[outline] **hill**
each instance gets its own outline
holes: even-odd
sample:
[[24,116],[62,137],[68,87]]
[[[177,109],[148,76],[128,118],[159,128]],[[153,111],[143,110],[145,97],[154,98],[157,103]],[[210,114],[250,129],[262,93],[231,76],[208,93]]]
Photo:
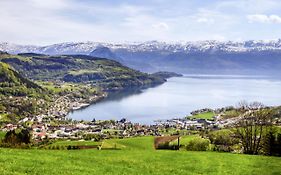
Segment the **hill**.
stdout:
[[122,146],[122,150],[103,150],[99,151],[95,149],[87,150],[74,150],[70,151],[64,150],[51,150],[29,149],[0,149],[0,171],[4,174],[68,174],[98,174],[125,175],[134,174],[145,175],[149,174],[153,175],[184,174],[212,174],[216,175],[233,174],[279,174],[281,170],[280,164],[281,160],[279,157],[256,156],[228,153],[206,152],[178,151],[160,150],[156,151],[152,149],[153,141],[153,137],[140,137],[136,138],[113,140],[108,140],[113,144],[117,143]]
[[25,78],[18,72],[8,64],[0,62],[0,125],[9,123],[18,124],[19,120],[20,120],[26,117],[33,117],[36,115],[42,114],[48,105],[48,100],[50,96],[49,92],[45,89],[31,81]]
[[166,81],[164,78],[157,76],[152,75],[131,69],[115,61],[103,58],[99,58],[90,56],[82,55],[68,55],[52,56],[37,54],[29,53],[24,54],[14,55],[2,54],[0,57],[0,61],[7,63],[11,65],[23,75],[28,78],[34,80],[63,81],[67,82],[82,83],[80,82],[96,85],[105,89],[106,90],[122,89],[131,87],[150,86],[160,84]]
[[25,78],[16,71],[9,65],[5,63],[1,62],[0,63],[0,94],[4,95],[21,96],[32,96],[42,92],[44,90],[40,86]]
[[152,75],[160,77],[167,79],[167,78],[176,77],[181,77],[184,75],[172,72],[158,71],[160,72],[153,73]]
[[12,55],[1,51],[0,56],[0,124],[16,123],[27,117],[33,120],[41,119],[41,116],[48,116],[44,118],[64,118],[70,110],[77,109],[95,102],[107,96],[107,91],[135,88],[141,88],[154,86],[165,82],[166,78],[162,76],[149,74],[134,70],[122,65],[118,62],[103,58],[99,58],[85,55],[62,55],[52,56],[34,53],[23,53],[16,55]]

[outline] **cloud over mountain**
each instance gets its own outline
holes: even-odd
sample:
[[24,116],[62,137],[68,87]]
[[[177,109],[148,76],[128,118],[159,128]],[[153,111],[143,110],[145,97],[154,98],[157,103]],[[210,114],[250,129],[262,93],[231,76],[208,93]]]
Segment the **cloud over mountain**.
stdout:
[[265,23],[279,23],[277,24],[281,23],[281,17],[277,15],[269,15],[259,14],[256,14],[252,15],[248,15],[247,18],[248,19],[250,23],[256,22]]

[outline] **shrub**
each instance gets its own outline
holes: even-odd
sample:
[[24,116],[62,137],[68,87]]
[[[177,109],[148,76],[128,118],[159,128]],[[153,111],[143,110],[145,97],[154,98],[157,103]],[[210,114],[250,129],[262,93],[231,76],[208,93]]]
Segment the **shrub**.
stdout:
[[195,138],[197,139],[193,139],[186,145],[186,149],[189,151],[207,151],[210,145],[210,141],[209,139],[199,138]]
[[60,148],[60,150],[66,150],[67,148],[65,146],[61,145]]
[[79,149],[79,146],[73,146],[69,145],[68,147],[67,145],[67,150],[75,150]]
[[95,134],[85,134],[84,136],[83,134],[83,138],[86,140],[90,140],[99,141],[102,139],[101,135]]
[[214,151],[229,152],[235,151],[239,151],[241,150],[236,150],[234,149],[239,149],[241,148],[233,145],[237,145],[239,143],[239,139],[235,138],[233,132],[229,130],[218,130],[220,131],[216,131],[208,133],[208,135],[207,135],[210,140],[213,145],[214,143]]
[[235,138],[233,132],[229,130],[220,130],[218,131],[210,132],[208,135],[208,137],[210,140],[212,144],[219,145],[225,145],[227,146],[237,144],[239,143],[239,139]]

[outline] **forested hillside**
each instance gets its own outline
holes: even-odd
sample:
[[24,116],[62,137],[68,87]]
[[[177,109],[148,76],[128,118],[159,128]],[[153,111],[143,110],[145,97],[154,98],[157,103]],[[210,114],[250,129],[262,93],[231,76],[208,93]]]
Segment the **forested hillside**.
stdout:
[[28,54],[11,55],[7,54],[1,54],[0,60],[11,65],[23,75],[31,79],[36,80],[61,81],[79,83],[88,83],[96,85],[101,87],[107,90],[128,88],[138,86],[148,86],[160,84],[166,81],[165,79],[158,76],[151,75],[134,70],[127,67],[115,61],[103,58],[98,58],[90,56],[82,55],[70,55],[52,56],[37,54],[28,53]]
[[16,71],[9,65],[5,63],[1,62],[0,63],[0,94],[4,95],[23,96],[40,96],[38,95],[44,91],[44,89],[43,88],[31,81],[25,78]]

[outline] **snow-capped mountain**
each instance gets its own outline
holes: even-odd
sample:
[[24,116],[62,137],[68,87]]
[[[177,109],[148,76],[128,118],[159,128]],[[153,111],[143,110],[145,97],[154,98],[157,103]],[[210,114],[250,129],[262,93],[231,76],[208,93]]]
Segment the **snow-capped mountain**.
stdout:
[[18,53],[33,52],[45,54],[88,54],[99,47],[106,47],[112,50],[125,49],[131,52],[149,51],[152,52],[156,51],[173,52],[183,52],[187,53],[194,52],[220,51],[231,52],[238,52],[261,51],[281,51],[281,39],[276,40],[271,40],[267,41],[261,40],[254,40],[239,42],[226,41],[226,42],[219,41],[213,40],[200,41],[190,42],[170,42],[172,43],[164,42],[152,41],[144,42],[122,43],[113,43],[91,42],[71,42],[56,44],[45,46],[23,45],[14,44],[5,42],[0,43],[0,50],[5,51],[11,53]]
[[30,52],[50,55],[71,54],[88,54],[99,57],[107,57],[121,62],[130,67],[144,71],[156,71],[160,70],[175,71],[183,73],[193,73],[218,72],[237,73],[252,72],[256,73],[263,72],[271,72],[273,71],[281,74],[281,39],[265,41],[263,40],[254,40],[237,42],[231,41],[219,41],[211,40],[191,42],[166,42],[152,41],[142,42],[120,43],[85,42],[70,42],[44,46],[20,45],[8,43],[0,43],[0,50],[13,54]]
[[108,47],[100,46],[96,48],[96,49],[89,53],[89,55],[97,57],[105,58],[109,58],[117,60],[118,59],[119,59]]

